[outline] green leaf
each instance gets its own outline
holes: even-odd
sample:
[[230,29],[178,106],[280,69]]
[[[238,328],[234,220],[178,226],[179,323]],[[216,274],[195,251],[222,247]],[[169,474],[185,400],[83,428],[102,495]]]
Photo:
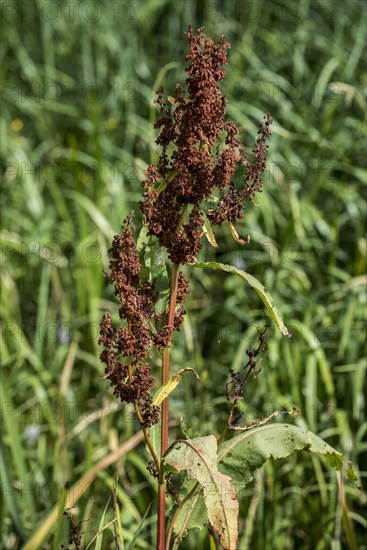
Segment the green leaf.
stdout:
[[137,249],[139,253],[144,253],[144,250],[147,245],[152,238],[152,237],[148,236],[148,231],[147,226],[143,225],[139,233],[136,244]]
[[184,417],[180,417],[180,427],[182,432],[186,439],[191,439],[197,437],[199,437],[200,434],[199,433],[195,433],[192,427],[188,427],[185,422],[183,418]]
[[[230,475],[235,482],[239,482],[244,486],[252,480],[254,471],[263,465],[267,459],[271,457],[275,459],[284,458],[296,451],[304,450],[324,456],[330,465],[339,470],[343,467],[344,456],[338,452],[319,437],[306,429],[288,424],[269,424],[244,432],[221,445],[218,456],[220,470],[226,475]],[[351,478],[350,471],[346,474]]]
[[216,241],[214,232],[210,222],[206,215],[203,211],[201,211],[201,215],[204,223],[203,228],[205,235],[210,244],[215,248],[218,248],[218,245]]
[[158,406],[162,403],[175,388],[179,383],[181,379],[181,375],[177,374],[173,376],[168,380],[168,381],[159,388],[158,389],[154,396],[153,401],[153,405]]
[[176,387],[179,383],[181,379],[181,373],[189,371],[194,372],[197,378],[200,379],[200,377],[193,368],[188,367],[181,369],[156,391],[153,400],[153,405],[158,406],[163,402]]
[[[160,461],[161,455],[161,414],[158,422],[159,423],[157,423],[153,425],[149,428],[149,434],[152,445],[157,456]],[[146,448],[149,455],[151,457],[150,451],[147,445],[146,444]]]
[[290,336],[289,332],[283,321],[279,312],[275,305],[271,295],[257,279],[248,273],[235,267],[217,262],[198,262],[193,264],[189,264],[193,267],[208,269],[218,269],[227,272],[236,274],[246,281],[250,286],[254,288],[262,300],[273,319],[276,323],[283,335]]
[[[149,273],[148,274],[151,279],[155,279],[159,277],[163,273],[167,274],[166,266],[167,254],[164,248],[159,244],[158,240],[154,237],[149,237],[147,241],[145,242],[141,240],[139,244],[141,245],[140,251],[141,253],[143,262]],[[140,238],[140,234],[138,240],[138,242]],[[144,238],[142,235],[142,239]]]
[[[196,529],[202,530],[206,527],[209,521],[201,487],[199,487],[199,491],[188,501],[183,505],[178,514],[174,526],[174,531],[176,536],[175,545],[176,545],[187,535],[189,530]],[[193,487],[194,483],[192,483],[189,490]]]
[[231,478],[219,472],[217,465],[217,440],[213,435],[189,440],[177,440],[165,454],[163,461],[177,472],[187,470],[187,479],[196,479],[203,488],[204,500],[210,522],[213,528],[218,534],[221,547],[226,550],[235,550],[238,534],[238,513],[239,507],[235,487],[230,484]]
[[169,277],[166,268],[168,256],[166,251],[155,237],[147,235],[147,231],[145,227],[143,227],[139,234],[137,246],[142,264],[142,269],[141,274],[142,278],[146,277],[152,284],[154,281],[154,287],[159,296],[156,306],[156,312],[164,311],[168,301],[170,289],[169,291]]

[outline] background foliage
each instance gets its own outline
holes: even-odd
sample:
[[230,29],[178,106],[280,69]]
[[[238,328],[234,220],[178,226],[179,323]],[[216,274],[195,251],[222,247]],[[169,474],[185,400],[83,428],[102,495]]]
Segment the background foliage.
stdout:
[[[57,548],[67,540],[71,521],[61,514],[48,517],[54,507],[64,508],[67,488],[80,492],[72,521],[82,521],[83,544],[87,545],[102,526],[114,519],[112,491],[115,486],[126,548],[150,503],[154,503],[136,542],[136,548],[152,548],[155,534],[155,482],[147,472],[144,445],[131,441],[132,450],[107,467],[112,454],[138,430],[130,411],[117,406],[102,375],[97,337],[101,314],[116,302],[102,271],[108,267],[107,249],[127,212],[134,208],[136,226],[141,224],[137,204],[144,171],[151,159],[156,160],[154,90],[163,82],[169,95],[177,81],[183,81],[184,32],[190,22],[216,40],[223,31],[232,46],[224,90],[229,100],[228,114],[240,128],[243,142],[251,148],[263,113],[270,112],[275,120],[264,193],[258,198],[259,208],[250,207],[238,233],[251,235],[251,245],[240,249],[227,231],[217,232],[218,250],[205,247],[199,259],[226,262],[251,272],[270,290],[294,337],[284,340],[272,324],[261,374],[250,385],[243,407],[246,423],[263,417],[282,405],[297,406],[302,412],[295,421],[314,431],[359,466],[362,483],[366,474],[366,410],[363,396],[366,374],[365,346],[366,280],[365,196],[366,170],[364,165],[366,88],[364,45],[367,8],[362,0],[243,1],[157,0],[61,2],[4,0],[0,5],[3,27],[2,62],[2,257],[2,423],[4,442],[1,463],[3,498],[2,549],[17,549],[43,530],[42,542],[35,548]],[[267,464],[258,474],[253,485],[240,493],[240,549],[293,549],[366,548],[366,496],[360,488],[344,486],[345,500],[338,501],[336,476],[306,452],[286,461]],[[172,396],[173,431],[180,433],[180,416],[196,434],[218,433],[226,419],[224,392],[228,369],[241,366],[247,346],[255,343],[257,330],[263,323],[262,304],[253,290],[226,274],[187,269],[192,284],[187,321],[175,339],[173,370],[190,365],[202,375],[203,384],[186,377]],[[91,548],[115,548],[113,524],[91,544]],[[182,548],[209,548],[207,532],[187,536]]]

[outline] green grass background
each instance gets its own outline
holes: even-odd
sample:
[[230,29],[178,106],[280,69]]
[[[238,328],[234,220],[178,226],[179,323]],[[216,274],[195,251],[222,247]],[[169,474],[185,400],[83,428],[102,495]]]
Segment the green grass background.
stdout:
[[[50,0],[1,1],[2,35],[2,195],[1,247],[2,387],[2,549],[16,550],[36,535],[35,549],[55,549],[67,541],[71,522],[62,514],[67,484],[76,490],[83,476],[125,442],[139,429],[128,408],[117,407],[99,361],[98,326],[104,310],[117,310],[112,290],[102,271],[108,268],[108,246],[126,214],[133,208],[137,227],[141,222],[137,204],[141,194],[140,182],[148,163],[156,159],[154,90],[163,83],[170,95],[176,82],[184,82],[184,30],[203,25],[207,34],[217,40],[223,31],[232,45],[224,88],[229,101],[228,118],[236,121],[244,144],[251,149],[263,114],[269,111],[274,119],[265,189],[237,229],[241,235],[251,234],[251,245],[240,249],[226,230],[217,231],[218,251],[205,246],[199,259],[227,262],[249,271],[270,290],[294,338],[285,340],[272,324],[260,376],[250,384],[243,406],[245,423],[258,419],[283,406],[297,406],[302,412],[295,421],[313,430],[354,462],[363,484],[366,474],[365,342],[366,284],[365,133],[366,83],[365,63],[366,5],[362,0],[245,1],[161,0],[51,2]],[[316,549],[367,548],[366,492],[341,480],[343,498],[338,500],[337,477],[318,460],[305,453],[263,467],[252,486],[240,491],[241,511],[239,549]],[[178,425],[181,415],[196,434],[219,433],[226,419],[225,385],[229,368],[239,368],[263,321],[263,307],[253,290],[227,274],[185,269],[191,283],[187,322],[174,339],[173,368],[195,367],[204,381],[200,384],[187,377],[172,396],[171,417]],[[151,502],[152,506],[134,547],[147,550],[154,547],[156,512],[156,486],[146,470],[147,456],[142,443],[90,478],[73,510],[75,523],[82,520],[83,544],[87,546],[102,526],[114,519],[112,491],[115,486],[121,514],[121,528],[126,549]],[[181,548],[205,550],[210,546],[207,532],[195,533],[186,538]],[[88,548],[117,548],[112,524]],[[46,521],[55,505],[60,513]],[[152,359],[159,373],[159,356]]]

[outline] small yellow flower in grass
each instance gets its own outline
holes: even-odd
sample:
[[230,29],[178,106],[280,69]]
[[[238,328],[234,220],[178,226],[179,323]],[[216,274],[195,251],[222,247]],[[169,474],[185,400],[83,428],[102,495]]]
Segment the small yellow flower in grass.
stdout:
[[112,117],[106,120],[104,124],[107,130],[113,130],[117,128],[119,124],[119,122],[116,118],[112,118]]
[[21,131],[23,128],[23,122],[21,119],[17,118],[12,121],[10,126],[12,131],[17,132]]

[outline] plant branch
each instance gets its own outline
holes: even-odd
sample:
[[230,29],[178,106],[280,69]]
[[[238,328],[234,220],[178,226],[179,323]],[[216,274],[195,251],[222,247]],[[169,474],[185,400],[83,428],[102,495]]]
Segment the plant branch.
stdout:
[[230,371],[233,385],[233,393],[231,397],[228,387],[231,383],[231,382],[226,385],[226,395],[228,400],[233,400],[229,413],[228,419],[218,440],[218,446],[222,444],[224,440],[229,428],[233,428],[232,424],[234,413],[242,396],[250,376],[257,366],[258,362],[257,358],[261,351],[263,350],[265,342],[265,335],[269,325],[267,318],[265,321],[265,326],[263,330],[259,330],[260,340],[258,347],[251,350],[247,350],[248,360],[244,368],[246,373],[242,379],[240,378],[238,373]]

